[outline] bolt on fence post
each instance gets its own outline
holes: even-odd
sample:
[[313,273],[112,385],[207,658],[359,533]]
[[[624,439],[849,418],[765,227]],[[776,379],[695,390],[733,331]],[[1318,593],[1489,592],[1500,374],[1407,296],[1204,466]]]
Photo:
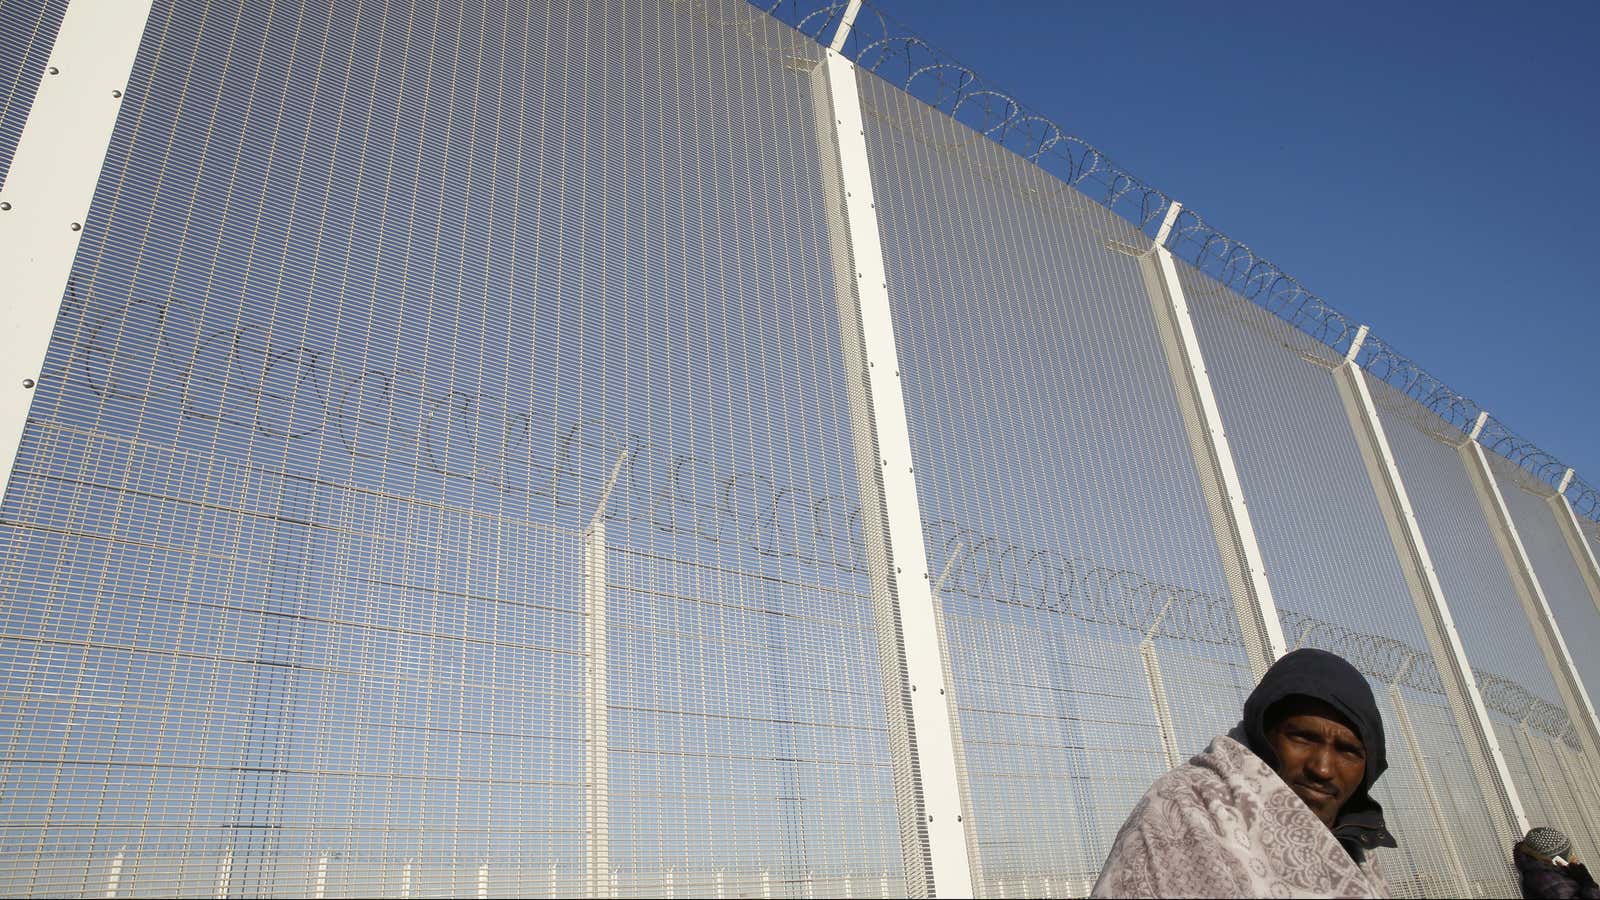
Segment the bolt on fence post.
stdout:
[[66,9],[30,112],[21,134],[0,197],[0,270],[7,277],[6,289],[0,295],[0,373],[0,493],[8,483],[63,296],[122,101],[120,92],[126,85],[153,0],[73,0]]
[[[1495,477],[1486,452],[1479,440],[1490,415],[1480,411],[1468,438],[1457,448],[1507,570],[1568,716],[1578,731],[1585,754],[1600,761],[1600,722],[1585,686],[1582,682],[1539,579]],[[1587,553],[1586,543],[1580,534],[1573,534],[1581,548]],[[1563,497],[1557,494],[1562,510],[1571,513]],[[1560,523],[1563,517],[1558,511],[1556,518]]]
[[1272,663],[1286,652],[1285,640],[1239,476],[1174,259],[1166,244],[1182,208],[1175,200],[1168,207],[1153,247],[1138,257],[1175,392],[1241,630],[1253,680],[1258,682]]
[[1357,361],[1368,331],[1361,325],[1345,357],[1333,375],[1377,499],[1450,708],[1489,811],[1498,838],[1508,847],[1525,833],[1528,823],[1484,704],[1391,447],[1376,408],[1364,371]]
[[[949,670],[925,547],[896,345],[855,65],[834,49],[826,49],[823,63],[812,70],[813,114],[823,177],[822,190],[827,219],[865,544],[877,635],[882,693],[887,718],[906,891],[911,896],[971,896],[975,893],[976,845],[968,840],[960,785],[963,770]],[[842,48],[859,1],[850,5],[831,45]]]

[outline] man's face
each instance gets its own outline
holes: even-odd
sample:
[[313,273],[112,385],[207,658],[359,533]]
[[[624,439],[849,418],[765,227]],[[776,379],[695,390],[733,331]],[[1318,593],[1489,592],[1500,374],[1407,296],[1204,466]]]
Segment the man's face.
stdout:
[[1278,759],[1275,771],[1324,823],[1331,827],[1340,810],[1361,785],[1365,774],[1366,756],[1362,741],[1343,716],[1326,703],[1309,698],[1287,699],[1271,711],[1266,732],[1267,739]]

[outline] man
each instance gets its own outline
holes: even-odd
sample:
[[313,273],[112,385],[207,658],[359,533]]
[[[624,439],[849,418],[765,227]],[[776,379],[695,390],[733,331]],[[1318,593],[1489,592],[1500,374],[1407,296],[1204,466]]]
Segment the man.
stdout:
[[1118,834],[1093,892],[1098,897],[1229,896],[1388,897],[1371,852],[1377,847],[1396,845],[1369,790],[1387,767],[1382,722],[1371,690],[1361,673],[1340,657],[1320,650],[1302,648],[1275,662],[1245,703],[1243,719],[1229,734],[1215,738],[1204,752],[1158,779],[1136,806]]
[[1556,828],[1537,827],[1530,830],[1522,841],[1514,847],[1513,858],[1521,877],[1521,890],[1524,898],[1557,898],[1561,900],[1568,898],[1600,898],[1600,888],[1585,866],[1575,858],[1568,837]]

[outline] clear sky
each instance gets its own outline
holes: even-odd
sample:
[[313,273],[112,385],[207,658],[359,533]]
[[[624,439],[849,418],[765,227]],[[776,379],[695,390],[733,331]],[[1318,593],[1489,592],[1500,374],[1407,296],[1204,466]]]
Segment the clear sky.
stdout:
[[1517,7],[1473,2],[1181,3],[1094,4],[1023,0],[986,4],[940,0],[876,0],[880,9],[1002,88],[1247,244],[1522,434],[1600,484],[1600,430],[1594,347],[1600,323],[1594,267],[1600,180],[1595,165],[1600,144],[1600,56],[1594,52],[1600,4],[1571,2]]

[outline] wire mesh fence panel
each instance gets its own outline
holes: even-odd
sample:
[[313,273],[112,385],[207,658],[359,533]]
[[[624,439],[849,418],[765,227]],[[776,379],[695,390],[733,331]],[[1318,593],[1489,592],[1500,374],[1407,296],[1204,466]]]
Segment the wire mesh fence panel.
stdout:
[[1600,522],[1579,515],[1578,519],[1580,532],[1584,538],[1592,555],[1600,561]]
[[[1456,892],[1445,870],[1438,865],[1442,846],[1449,841],[1466,875],[1470,892],[1475,896],[1498,897],[1505,888],[1506,868],[1510,863],[1511,847],[1488,847],[1459,842],[1459,833],[1464,823],[1480,820],[1486,813],[1481,796],[1471,784],[1463,784],[1459,772],[1470,765],[1458,739],[1453,739],[1455,728],[1450,709],[1439,696],[1428,699],[1416,698],[1407,704],[1407,713],[1416,732],[1442,826],[1423,834],[1409,853],[1425,862],[1403,877],[1412,880],[1412,890],[1422,896],[1453,896]],[[1390,867],[1384,871],[1393,880],[1397,877]],[[1392,705],[1382,711],[1388,716]]]
[[42,78],[48,76],[49,56],[69,0],[0,0],[0,34],[5,37],[0,43],[0,188],[4,187],[18,142]]
[[1600,614],[1578,567],[1578,563],[1561,531],[1556,512],[1546,501],[1554,491],[1501,457],[1489,453],[1491,468],[1525,549],[1566,643],[1572,654],[1575,667],[1592,701],[1597,697],[1595,685],[1600,685],[1600,659],[1587,649],[1600,646]]
[[[1116,830],[1153,778],[1169,767],[1168,743],[1186,758],[1236,722],[1249,679],[1237,673],[1246,661],[1201,487],[1137,260],[1128,254],[1150,246],[1137,230],[977,132],[872,75],[863,75],[861,95],[922,516],[930,571],[945,612],[980,888],[984,894],[1081,893],[1090,887]],[[1179,691],[1163,724],[1151,686],[1183,684],[1193,678],[1218,686],[1206,699]]]
[[1596,811],[1586,806],[1581,783],[1568,768],[1566,753],[1571,749],[1564,743],[1527,730],[1524,735],[1537,766],[1545,775],[1553,802],[1565,827],[1563,829],[1572,841],[1574,852],[1584,859],[1593,859],[1600,844],[1595,831],[1593,818]]
[[1560,819],[1557,806],[1548,786],[1539,776],[1528,754],[1527,746],[1518,733],[1518,723],[1507,723],[1504,716],[1497,716],[1493,725],[1508,768],[1517,788],[1530,828],[1543,826],[1556,827]]
[[[1382,688],[1388,683],[1408,706],[1436,701],[1445,691],[1430,660],[1429,645],[1332,372],[1343,362],[1341,354],[1184,264],[1179,269],[1236,459],[1289,647],[1318,646],[1344,655]],[[1438,827],[1421,779],[1405,774],[1407,752],[1392,716],[1385,715],[1392,772],[1384,778],[1387,817],[1408,863],[1399,871],[1390,863],[1385,870],[1398,893],[1421,896],[1447,860],[1433,855]],[[1467,763],[1458,723],[1448,719],[1432,729],[1425,745],[1430,753],[1449,752],[1461,765],[1443,773],[1458,803],[1470,803],[1479,814],[1463,819],[1453,835],[1462,859],[1503,859],[1480,788],[1482,775]],[[1472,877],[1476,889],[1492,893],[1512,889],[1511,873],[1502,865],[1498,878]]]
[[1600,858],[1594,855],[1600,852],[1600,785],[1595,781],[1593,769],[1586,755],[1568,745],[1557,743],[1556,748],[1564,776],[1563,789],[1570,792],[1572,802],[1586,822],[1590,839],[1590,858]]
[[[1467,437],[1422,406],[1383,383],[1374,381],[1371,389],[1386,432],[1466,653],[1475,668],[1511,681],[1506,690],[1520,687],[1528,695],[1521,701],[1528,709],[1507,711],[1521,720],[1520,712],[1563,714],[1554,676],[1544,658],[1457,447]],[[1489,696],[1494,687],[1481,675],[1478,688]],[[1565,722],[1551,726],[1564,730]]]
[[1574,726],[1564,706],[1551,669],[1541,651],[1459,450],[1466,436],[1420,404],[1383,383],[1374,381],[1371,389],[1440,582],[1487,709],[1496,722],[1496,732],[1511,778],[1531,824],[1552,820],[1555,799],[1521,753],[1522,741],[1507,742],[1517,732],[1500,727],[1529,725],[1543,734],[1575,739]]
[[760,896],[840,895],[847,879],[855,896],[874,896],[885,878],[900,892],[897,818],[886,798],[892,789],[878,686],[859,662],[876,658],[870,596],[853,590],[612,545],[608,552],[608,599],[615,610],[610,623],[614,677],[611,690],[611,830],[619,895]]
[[879,668],[864,566],[836,303],[810,77],[821,48],[743,2],[316,4],[157,1],[134,70],[7,499],[0,540],[0,716],[0,894],[551,896],[587,893],[880,894],[903,890]]

